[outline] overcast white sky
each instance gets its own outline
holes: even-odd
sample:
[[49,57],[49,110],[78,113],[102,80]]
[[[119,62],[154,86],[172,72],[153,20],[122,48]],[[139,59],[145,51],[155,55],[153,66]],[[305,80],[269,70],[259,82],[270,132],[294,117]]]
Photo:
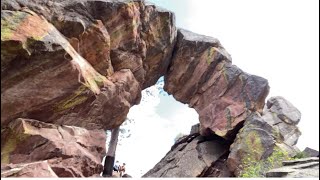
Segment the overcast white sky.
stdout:
[[[307,146],[319,150],[319,29],[319,0],[149,0],[176,13],[176,25],[200,34],[202,34],[218,38],[222,44],[231,55],[233,59],[233,63],[248,73],[258,75],[268,79],[271,88],[269,96],[283,96],[301,111],[302,117],[299,125],[302,135],[298,142],[298,147],[302,150]],[[135,128],[131,131],[132,135],[123,146],[118,148],[117,157],[120,161],[127,161],[128,173],[136,177],[153,167],[169,150],[173,142],[173,138],[180,132],[188,133],[191,125],[197,122],[197,115],[194,110],[179,103],[175,104],[173,97],[159,96],[152,100],[144,102],[132,108],[128,116],[135,119]],[[164,107],[169,111],[163,111]]]

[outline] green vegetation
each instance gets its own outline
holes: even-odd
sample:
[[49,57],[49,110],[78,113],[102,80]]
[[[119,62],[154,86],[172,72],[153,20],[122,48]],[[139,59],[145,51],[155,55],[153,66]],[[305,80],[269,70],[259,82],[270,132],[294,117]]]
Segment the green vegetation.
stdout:
[[293,158],[293,159],[297,159],[306,158],[308,157],[304,152],[300,152],[296,154]]
[[207,62],[207,63],[209,66],[214,59],[215,51],[214,47],[213,47],[209,49],[208,48]]
[[12,16],[9,16],[3,19],[1,19],[1,40],[7,40],[11,38],[14,34],[14,32],[21,24],[26,16],[26,13],[18,11],[15,11]]
[[1,163],[10,163],[10,153],[16,149],[17,145],[24,141],[25,140],[29,137],[30,137],[30,135],[24,132],[25,133],[16,132],[11,129],[8,129],[9,133],[7,140],[4,144],[4,145],[1,149]]
[[78,105],[83,103],[84,102],[88,99],[88,95],[85,94],[87,87],[83,85],[82,85],[70,96],[59,102],[55,105],[55,110],[56,112],[60,112],[74,107]]
[[282,161],[291,160],[291,159],[288,154],[288,153],[282,150],[276,146],[274,149],[273,153],[267,158],[259,161],[253,160],[249,157],[248,157],[243,161],[244,167],[240,174],[240,177],[250,178],[251,177],[264,177],[266,172],[272,169],[282,166]]

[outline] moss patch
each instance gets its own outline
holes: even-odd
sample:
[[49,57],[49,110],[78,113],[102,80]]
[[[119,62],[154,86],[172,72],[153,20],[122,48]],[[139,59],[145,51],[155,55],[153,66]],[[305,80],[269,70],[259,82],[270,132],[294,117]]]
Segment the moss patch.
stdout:
[[60,112],[74,107],[78,105],[83,103],[84,102],[88,99],[88,96],[86,95],[84,95],[84,93],[87,89],[87,87],[83,85],[82,85],[70,96],[69,96],[56,104],[54,110],[55,108],[55,112]]
[[207,64],[210,65],[214,60],[215,50],[213,46],[212,48],[208,49],[208,50],[207,54],[208,52],[207,57]]
[[250,158],[250,156],[247,157],[243,162],[244,167],[240,174],[240,177],[248,178],[253,177],[265,177],[265,173],[270,170],[276,168],[280,167],[282,166],[282,162],[287,160],[291,160],[291,159],[288,154],[288,153],[280,149],[279,147],[275,146],[273,153],[267,158],[263,160],[258,161],[254,159]]
[[17,11],[16,11],[10,16],[8,16],[8,15],[3,18],[1,18],[1,41],[7,40],[11,39],[14,34],[14,33],[18,28],[24,20],[27,14],[23,12]]
[[9,132],[6,141],[4,145],[1,149],[1,163],[7,164],[10,163],[10,153],[14,151],[19,143],[20,143],[27,139],[30,135],[23,133],[15,133],[12,129],[8,129]]

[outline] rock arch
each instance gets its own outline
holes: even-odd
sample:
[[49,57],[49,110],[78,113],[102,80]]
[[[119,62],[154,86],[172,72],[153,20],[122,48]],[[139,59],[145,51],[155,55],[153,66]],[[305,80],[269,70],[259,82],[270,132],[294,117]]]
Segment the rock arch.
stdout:
[[[199,114],[201,134],[207,135],[213,132],[221,137],[229,138],[234,128],[253,112],[261,112],[263,108],[265,99],[269,91],[268,83],[266,79],[246,73],[231,63],[231,57],[217,39],[197,34],[175,27],[175,18],[173,13],[142,1],[72,1],[38,2],[17,0],[11,1],[2,2],[1,29],[5,32],[1,36],[1,124],[4,129],[10,127],[10,123],[19,118],[35,119],[47,123],[62,125],[79,126],[90,130],[99,129],[112,129],[121,125],[125,118],[131,106],[138,104],[141,98],[141,90],[153,85],[161,76],[165,77],[165,90],[179,101],[193,107]],[[63,42],[54,34],[61,32],[80,55],[90,63],[82,65],[85,71],[82,78],[91,81],[100,88],[100,92],[95,94],[87,87],[79,83],[78,73],[73,67],[68,58]],[[106,77],[104,81],[100,80],[101,75]]]

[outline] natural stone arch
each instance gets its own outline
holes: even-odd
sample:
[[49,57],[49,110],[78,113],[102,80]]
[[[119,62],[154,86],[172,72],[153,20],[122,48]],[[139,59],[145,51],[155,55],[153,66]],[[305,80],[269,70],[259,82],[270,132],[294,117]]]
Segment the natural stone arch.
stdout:
[[[3,98],[1,102],[1,124],[4,129],[18,118],[29,118],[48,123],[79,126],[88,129],[113,129],[123,123],[130,107],[140,102],[141,90],[155,83],[159,77],[165,75],[165,90],[179,101],[190,105],[199,113],[201,126],[201,134],[206,135],[212,132],[227,139],[230,132],[253,111],[261,111],[269,89],[267,81],[262,78],[245,73],[231,63],[231,58],[221,45],[217,39],[199,35],[183,30],[176,30],[173,13],[156,7],[143,1],[58,1],[54,3],[45,2],[33,3],[26,1],[15,0],[3,2],[2,25],[6,33],[1,38],[1,66],[1,94]],[[66,56],[67,52],[63,48],[63,44],[67,39],[77,52],[88,61],[83,68],[88,70],[95,77],[90,77],[99,87],[99,93],[95,94],[88,88],[79,83],[79,72],[75,70]],[[54,35],[60,31],[67,38],[62,40]],[[100,74],[107,77],[105,82],[98,81]],[[74,32],[69,30],[75,29],[79,30]]]
[[236,66],[231,64],[231,57],[226,51],[217,39],[197,34],[184,30],[178,30],[177,42],[169,69],[165,76],[165,84],[164,88],[168,93],[173,95],[180,102],[189,104],[189,106],[194,108],[198,113],[201,126],[201,135],[207,135],[213,132],[219,136],[228,138],[228,136],[237,125],[246,119],[251,112],[256,111],[262,112],[265,99],[269,91],[268,81],[266,79],[253,75],[248,74],[244,72]]

